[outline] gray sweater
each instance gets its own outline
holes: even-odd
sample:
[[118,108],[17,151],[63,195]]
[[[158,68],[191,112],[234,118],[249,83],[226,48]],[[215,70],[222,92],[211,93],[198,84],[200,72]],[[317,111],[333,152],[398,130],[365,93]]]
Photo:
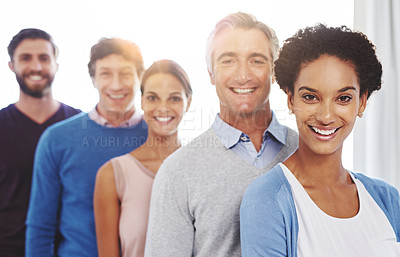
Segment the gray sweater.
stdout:
[[246,188],[253,180],[287,158],[298,147],[298,134],[287,127],[286,144],[270,164],[261,169],[255,167],[243,160],[237,155],[223,146],[211,127],[210,129],[176,152],[166,159],[157,174],[153,186],[147,235],[145,257],[218,257],[223,256],[230,257],[241,256],[239,222],[239,210],[242,197]]

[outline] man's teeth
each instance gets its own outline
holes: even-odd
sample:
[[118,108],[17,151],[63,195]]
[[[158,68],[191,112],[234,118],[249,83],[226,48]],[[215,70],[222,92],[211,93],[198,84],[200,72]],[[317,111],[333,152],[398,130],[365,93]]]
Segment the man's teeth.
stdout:
[[173,118],[171,117],[155,117],[155,119],[161,122],[167,122],[171,120]]
[[124,95],[122,94],[118,95],[110,95],[111,98],[116,99],[120,99],[124,97]]
[[254,92],[255,89],[253,88],[245,88],[247,89],[239,88],[232,88],[232,89],[235,93],[242,94],[248,94]]
[[329,135],[333,134],[336,130],[337,129],[326,130],[322,130],[315,127],[312,127],[314,131],[322,135]]
[[31,80],[38,81],[40,80],[43,79],[43,77],[39,75],[32,75],[29,77]]

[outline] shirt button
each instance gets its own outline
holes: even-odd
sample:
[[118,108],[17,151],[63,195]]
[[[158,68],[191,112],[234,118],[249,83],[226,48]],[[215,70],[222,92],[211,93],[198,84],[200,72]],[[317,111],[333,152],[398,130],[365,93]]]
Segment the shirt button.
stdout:
[[255,158],[255,162],[259,162],[259,158]]

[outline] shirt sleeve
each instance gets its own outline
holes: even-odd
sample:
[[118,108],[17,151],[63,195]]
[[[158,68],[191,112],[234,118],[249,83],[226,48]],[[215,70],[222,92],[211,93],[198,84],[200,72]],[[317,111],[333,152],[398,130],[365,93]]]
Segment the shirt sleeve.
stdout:
[[268,190],[268,185],[261,185],[261,183],[252,183],[249,187],[243,197],[240,210],[240,225],[241,241],[242,257],[259,257],[263,256],[274,257],[282,257],[291,256],[289,247],[287,244],[287,237],[290,237],[290,231],[284,217],[284,214],[280,205],[277,195]]
[[57,255],[54,253],[55,245],[55,241],[58,225],[58,214],[60,201],[61,183],[58,173],[58,167],[56,157],[57,155],[53,148],[55,142],[48,130],[46,130],[40,139],[36,150],[33,173],[31,195],[26,224],[27,224],[26,237],[26,257],[40,256],[44,257]]
[[146,240],[145,257],[163,257],[167,256],[184,257],[188,257],[192,256],[193,248],[194,228],[193,223],[194,219],[189,209],[187,184],[185,180],[185,176],[183,171],[175,170],[170,166],[167,159],[159,170],[157,174],[153,185],[149,217],[149,221]]

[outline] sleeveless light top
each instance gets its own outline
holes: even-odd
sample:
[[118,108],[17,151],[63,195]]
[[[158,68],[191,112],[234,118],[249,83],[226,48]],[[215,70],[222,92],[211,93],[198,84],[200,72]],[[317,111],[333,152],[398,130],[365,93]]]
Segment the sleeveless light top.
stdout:
[[317,206],[297,179],[293,174],[285,165],[281,164],[282,169],[291,186],[296,210],[299,227],[297,250],[297,257],[338,257],[379,257],[400,256],[400,244],[396,242],[396,237],[393,228],[384,213],[371,196],[360,181],[356,179],[350,174],[356,186],[359,200],[359,211],[354,217],[348,218],[338,218],[328,215]]
[[125,154],[125,155],[114,158],[111,161],[114,171],[116,189],[121,205],[121,210],[119,224],[119,235],[121,244],[122,256],[125,257],[144,257],[144,251],[148,219],[151,192],[155,174],[150,171],[142,165],[139,161],[129,154]]

